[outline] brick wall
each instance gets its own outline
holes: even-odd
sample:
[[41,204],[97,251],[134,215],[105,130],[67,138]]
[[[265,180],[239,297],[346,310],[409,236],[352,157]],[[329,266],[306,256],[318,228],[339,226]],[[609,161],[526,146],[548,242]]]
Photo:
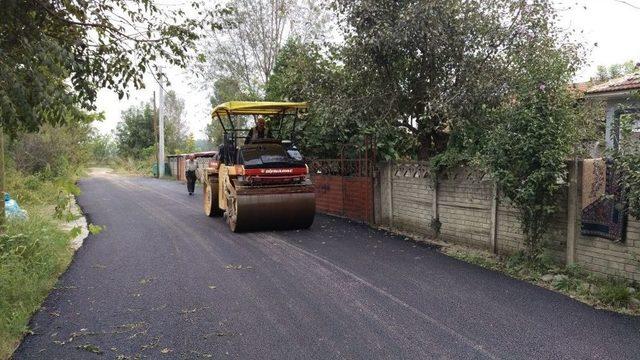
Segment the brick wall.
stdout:
[[[462,168],[439,175],[434,195],[434,182],[427,163],[418,162],[380,163],[376,207],[376,222],[401,230],[424,235],[434,235],[430,225],[433,217],[437,214],[441,223],[440,236],[444,241],[497,251],[498,253],[511,254],[524,248],[523,237],[516,210],[505,197],[495,193],[495,184],[482,174],[467,168]],[[575,227],[575,262],[589,270],[606,275],[614,275],[640,281],[640,220],[629,218],[625,243],[616,243],[606,239],[580,236],[580,222],[581,204],[575,203],[577,217]],[[568,224],[569,188],[564,188],[558,196],[559,209],[552,222],[546,238],[548,248],[556,261],[563,263],[568,259]],[[494,209],[493,196],[497,196]],[[581,195],[577,193],[575,198],[580,199]],[[576,191],[582,191],[579,184]],[[492,231],[495,240],[492,244]],[[577,179],[582,179],[578,172]]]
[[[579,231],[576,241],[575,259],[577,263],[590,270],[605,275],[609,275],[622,276],[633,280],[640,281],[640,221],[630,216],[628,216],[627,229],[625,241],[621,243],[598,237],[582,236]],[[583,188],[580,183],[577,187],[577,198],[581,199]],[[578,179],[582,179],[582,166],[578,165]],[[579,200],[576,206],[576,211],[580,214],[582,205]],[[579,228],[579,217],[577,227]]]
[[576,262],[589,270],[606,275],[611,275],[622,276],[633,280],[640,281],[640,222],[636,219],[629,218],[627,233],[627,240],[623,243],[616,243],[606,239],[594,237],[579,236],[577,241],[576,252]]

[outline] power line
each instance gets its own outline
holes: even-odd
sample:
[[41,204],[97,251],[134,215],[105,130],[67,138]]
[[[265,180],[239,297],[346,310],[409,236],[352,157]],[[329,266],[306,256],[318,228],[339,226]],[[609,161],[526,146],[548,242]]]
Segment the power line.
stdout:
[[629,6],[635,9],[640,10],[640,5],[634,4],[624,0],[613,0],[615,1],[622,4]]

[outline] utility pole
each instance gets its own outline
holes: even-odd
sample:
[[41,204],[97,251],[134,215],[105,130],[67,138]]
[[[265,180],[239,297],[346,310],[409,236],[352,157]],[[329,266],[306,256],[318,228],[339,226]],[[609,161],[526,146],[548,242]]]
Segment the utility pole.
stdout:
[[[165,172],[164,137],[164,90],[162,85],[159,80],[159,111],[158,130],[159,134],[158,151],[158,177],[163,177]],[[161,74],[163,72],[163,68],[161,66],[160,70]]]
[[[154,90],[153,95],[153,115],[152,119],[154,135],[154,143],[156,147],[156,149],[159,149],[158,140],[159,140],[158,131],[158,111],[156,105],[156,93]],[[156,151],[156,177],[159,178],[159,151]]]

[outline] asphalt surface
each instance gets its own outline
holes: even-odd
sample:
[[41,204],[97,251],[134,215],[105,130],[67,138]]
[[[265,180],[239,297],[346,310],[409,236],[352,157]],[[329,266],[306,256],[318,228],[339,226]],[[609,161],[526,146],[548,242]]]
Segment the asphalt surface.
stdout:
[[189,359],[210,358],[253,359],[418,359],[433,358],[640,359],[640,319],[594,309],[564,296],[448,257],[435,250],[343,219],[319,215],[310,230],[232,234],[221,218],[207,218],[201,210],[201,192],[189,197],[183,184],[162,180],[101,175],[80,181],[82,195],[77,199],[92,223],[106,227],[102,234],[90,235],[70,266],[31,323],[33,334],[26,337],[14,355],[14,359],[91,359],[110,358]]

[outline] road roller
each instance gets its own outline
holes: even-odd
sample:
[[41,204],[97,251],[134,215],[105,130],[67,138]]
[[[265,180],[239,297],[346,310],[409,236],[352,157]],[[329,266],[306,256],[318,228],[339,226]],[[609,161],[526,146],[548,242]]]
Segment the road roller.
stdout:
[[[212,112],[212,121],[219,121],[224,134],[218,153],[201,173],[204,195],[203,205],[205,214],[211,217],[219,216],[224,217],[232,232],[287,229],[301,229],[311,227],[315,214],[315,193],[304,158],[295,144],[296,135],[302,125],[307,108],[307,102],[259,102],[231,101],[216,106]],[[265,138],[245,140],[246,134],[250,131],[242,126],[252,120],[257,122],[258,117],[266,117],[270,136]]]

